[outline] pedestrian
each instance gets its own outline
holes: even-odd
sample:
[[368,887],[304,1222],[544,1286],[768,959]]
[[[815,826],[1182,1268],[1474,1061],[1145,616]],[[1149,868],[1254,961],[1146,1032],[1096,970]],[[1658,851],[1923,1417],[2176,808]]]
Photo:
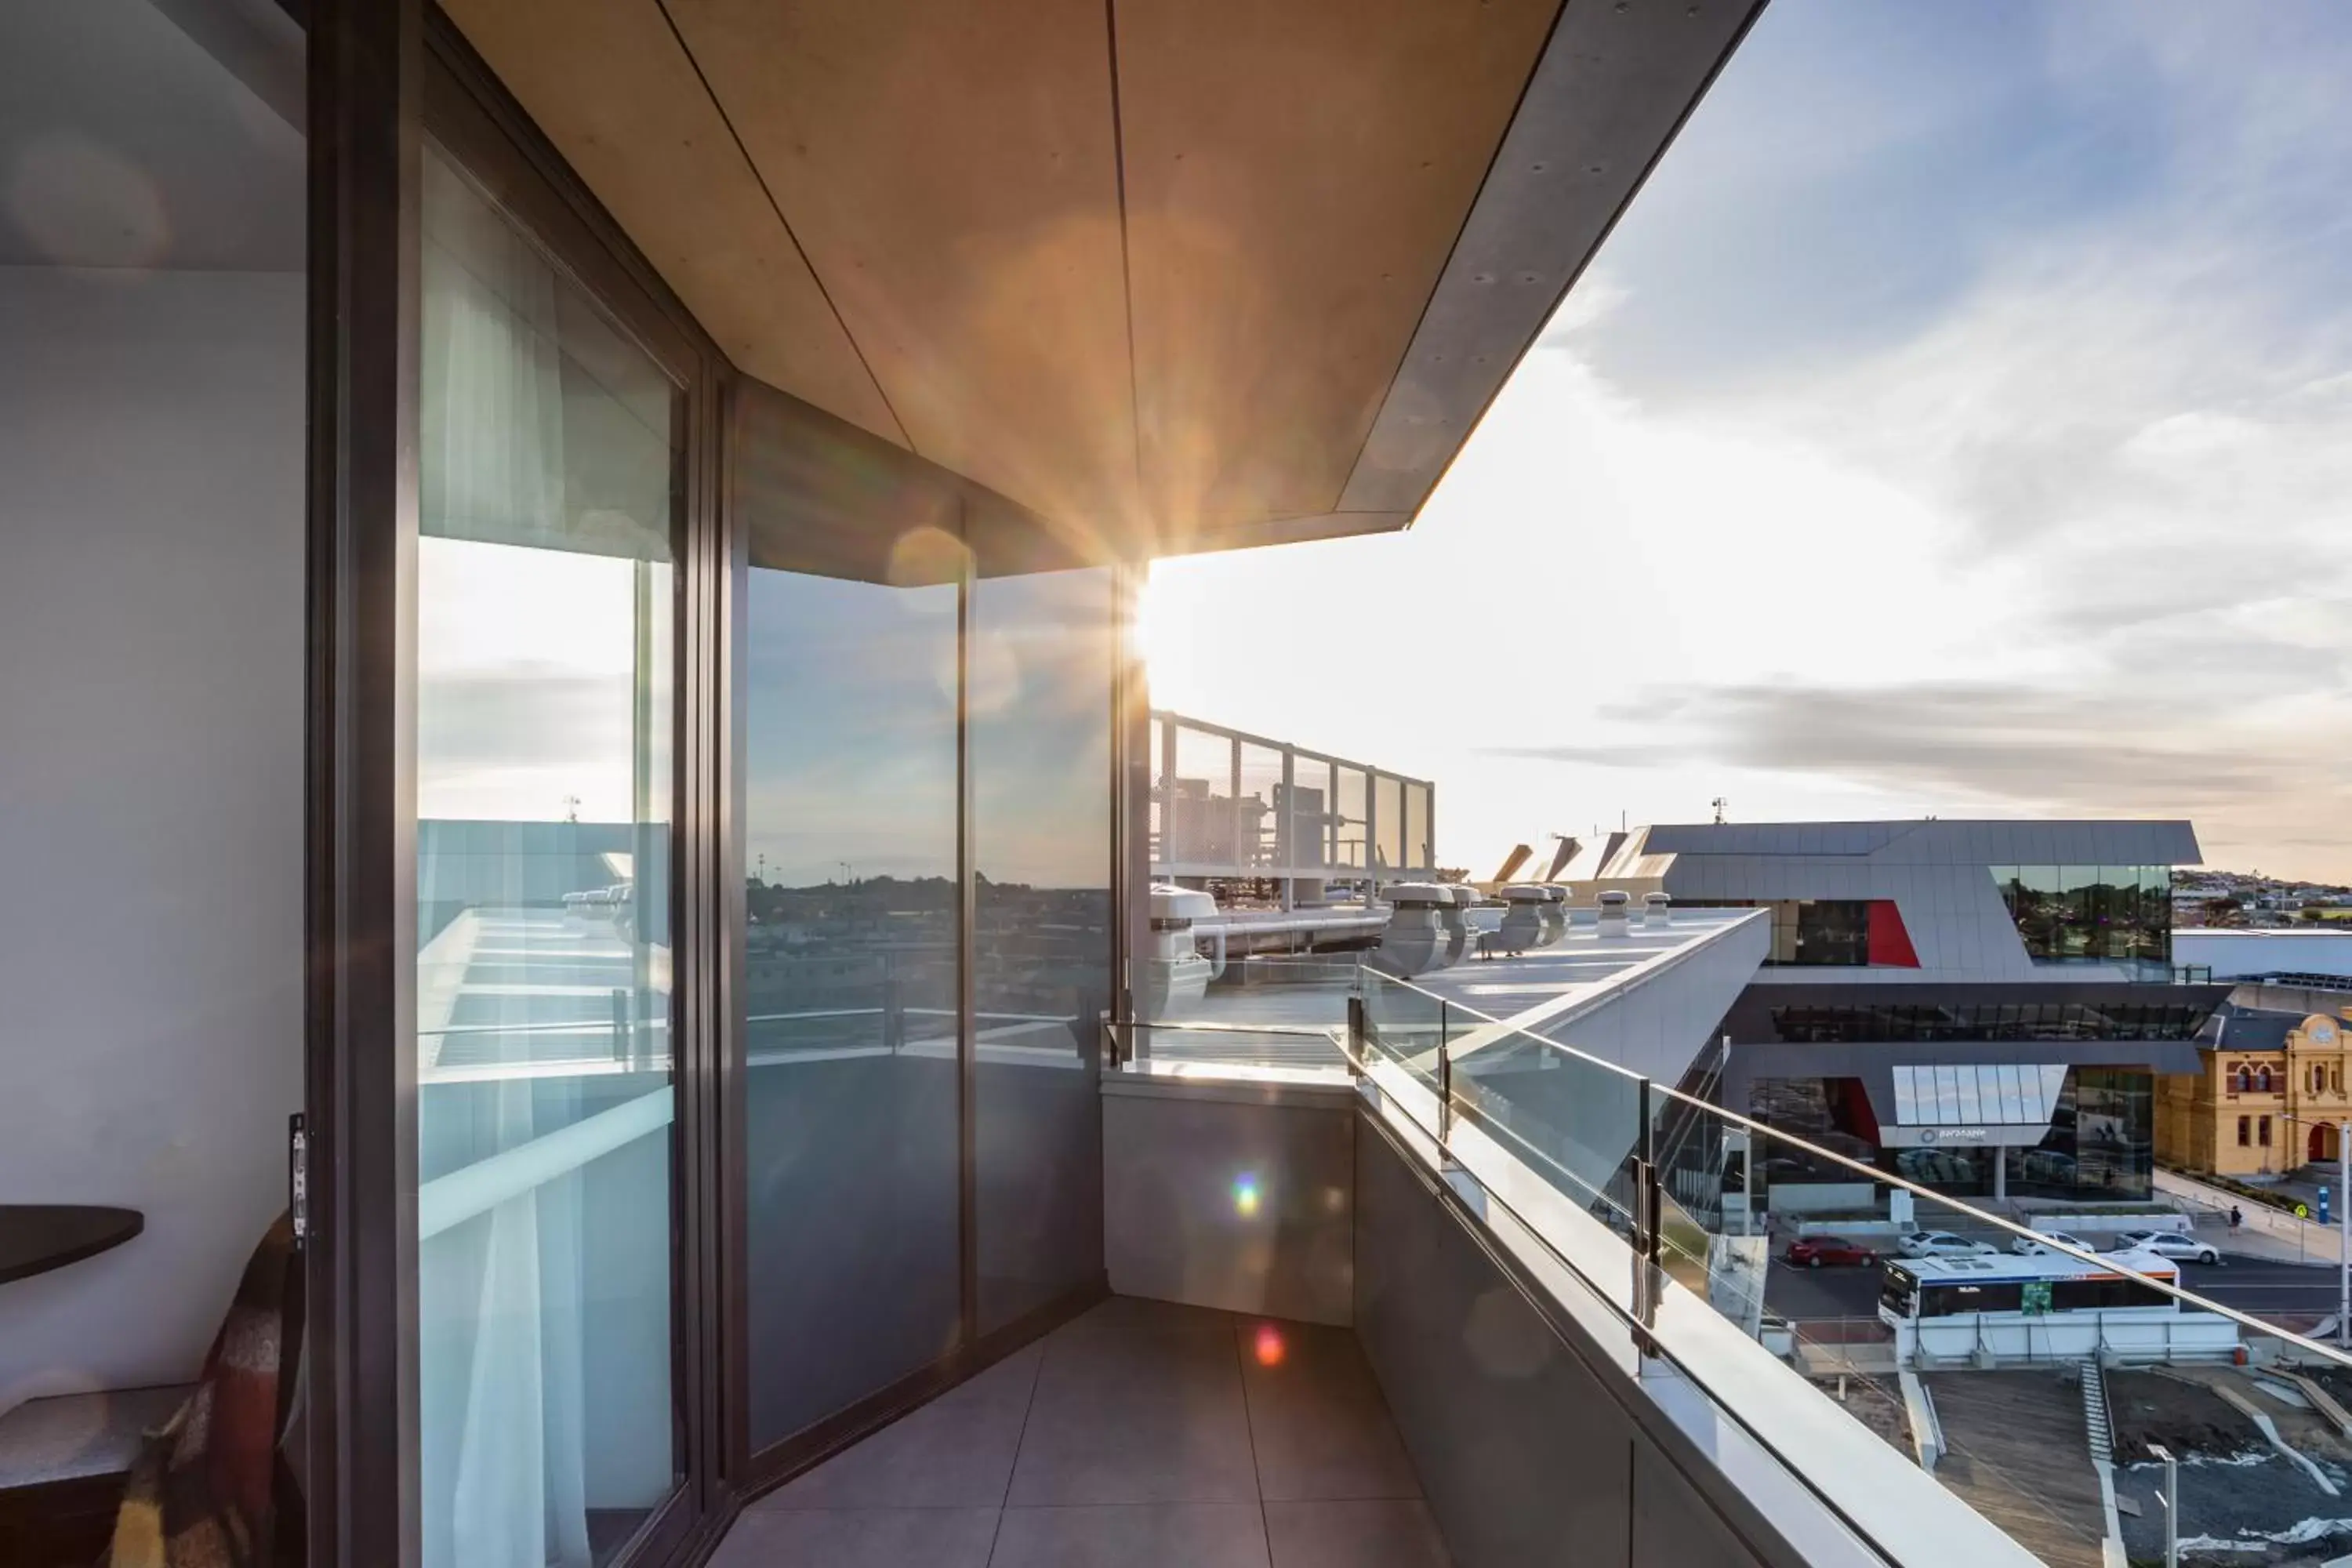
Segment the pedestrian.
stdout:
[[2229,1213],[2229,1227],[2233,1233],[2241,1227],[2242,1221],[2242,1213],[2239,1206],[2233,1204]]

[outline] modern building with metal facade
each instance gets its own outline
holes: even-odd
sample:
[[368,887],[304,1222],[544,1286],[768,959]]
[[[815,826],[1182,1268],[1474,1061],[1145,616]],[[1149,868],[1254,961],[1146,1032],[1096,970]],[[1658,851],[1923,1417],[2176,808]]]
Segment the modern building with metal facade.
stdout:
[[[2148,1197],[2153,1167],[2155,1076],[2196,1070],[2194,1037],[2229,987],[2176,983],[2170,946],[2170,868],[2202,858],[2189,823],[2175,821],[1926,821],[1671,825],[1639,828],[1576,850],[1563,876],[1580,902],[1611,888],[1667,893],[1677,906],[1766,907],[1774,921],[1770,953],[1721,1025],[1722,1102],[1937,1190],[1980,1196],[2136,1200]],[[1792,1161],[1759,1173],[1766,1184],[1839,1184],[1838,1173]]]

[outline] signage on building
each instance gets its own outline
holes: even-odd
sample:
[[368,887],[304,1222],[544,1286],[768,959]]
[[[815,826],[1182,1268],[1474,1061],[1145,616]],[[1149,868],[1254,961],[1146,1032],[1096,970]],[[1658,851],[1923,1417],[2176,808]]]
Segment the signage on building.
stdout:
[[1957,1126],[1903,1124],[1881,1125],[1880,1146],[1887,1149],[1937,1148],[2031,1147],[2041,1142],[2051,1129],[2049,1122],[2015,1123],[1994,1123]]

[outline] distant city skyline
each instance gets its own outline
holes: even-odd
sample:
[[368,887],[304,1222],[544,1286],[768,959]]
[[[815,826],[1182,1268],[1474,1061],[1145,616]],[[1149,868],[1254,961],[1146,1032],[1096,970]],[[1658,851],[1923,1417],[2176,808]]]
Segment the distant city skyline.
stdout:
[[1781,0],[1769,9],[1408,534],[1160,563],[1145,609],[1155,703],[1436,779],[1441,858],[1485,874],[1511,842],[1617,822],[1706,821],[1722,795],[1734,820],[2029,816],[2189,817],[2210,863],[2288,877],[2352,880],[2352,9],[2317,0],[2247,8],[2112,0],[1917,6],[1887,0]]

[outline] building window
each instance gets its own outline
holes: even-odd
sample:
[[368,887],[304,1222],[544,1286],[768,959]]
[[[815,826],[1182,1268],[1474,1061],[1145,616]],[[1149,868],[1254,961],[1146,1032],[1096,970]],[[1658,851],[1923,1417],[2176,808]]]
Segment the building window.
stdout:
[[2250,1069],[2242,1065],[2235,1072],[2235,1091],[2242,1093],[2251,1091],[2252,1085],[2252,1077]]
[[2257,1087],[2260,1092],[2268,1093],[2273,1090],[2273,1076],[2271,1068],[2266,1063],[2259,1070],[2257,1076]]
[[2240,1147],[2249,1146],[2251,1142],[2251,1117],[2242,1115],[2237,1118],[2237,1142]]
[[1990,868],[2030,957],[2042,962],[2141,962],[2169,966],[2170,958],[2170,873],[2168,867],[2067,866],[1996,866]]
[[1781,965],[1835,966],[1864,966],[1869,963],[1869,900],[1782,900],[1772,901],[1773,940],[1768,963]]
[[2271,1147],[2273,1143],[2273,1119],[2268,1116],[2262,1116],[2259,1124],[2259,1141],[2261,1145],[2265,1148]]
[[[2028,1002],[1971,1003],[1942,1001],[1932,1004],[1811,1005],[1770,1008],[1772,1026],[1779,1040],[1801,1043],[1965,1042],[2004,1040],[2168,1040],[2195,1038],[2210,1010],[2194,1006],[2135,1003]],[[2250,1069],[2240,1064],[2241,1088],[2251,1088]]]
[[[673,563],[684,521],[686,393],[619,319],[456,163],[429,146],[422,159],[414,763],[417,978],[421,1047],[414,1110],[419,1178],[426,1192],[478,1192],[517,1167],[529,1172],[490,1201],[415,1206],[423,1563],[587,1562],[592,1531],[633,1527],[671,1493],[683,1468],[671,1380],[678,1353],[673,1191],[672,801],[677,590]],[[605,1142],[594,1129],[619,1121],[638,1130]]]

